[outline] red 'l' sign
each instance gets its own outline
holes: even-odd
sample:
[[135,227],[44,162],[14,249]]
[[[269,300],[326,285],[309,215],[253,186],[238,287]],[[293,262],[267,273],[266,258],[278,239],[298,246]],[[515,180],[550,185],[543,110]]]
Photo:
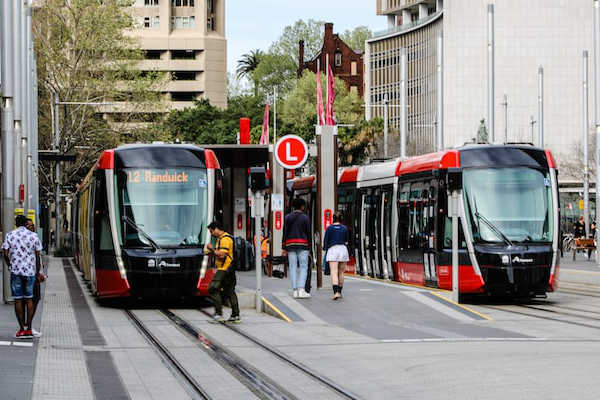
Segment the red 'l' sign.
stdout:
[[275,147],[275,156],[278,163],[286,169],[296,169],[300,167],[305,163],[308,156],[308,147],[305,141],[297,135],[286,135],[279,139]]

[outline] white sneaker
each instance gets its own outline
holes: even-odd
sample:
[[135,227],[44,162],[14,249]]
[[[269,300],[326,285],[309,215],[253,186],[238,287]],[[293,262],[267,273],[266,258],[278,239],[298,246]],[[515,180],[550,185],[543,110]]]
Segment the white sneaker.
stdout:
[[295,299],[299,298],[299,293],[298,289],[294,289],[293,292],[293,298],[297,298]]
[[311,296],[310,294],[306,292],[304,288],[300,288],[299,291],[298,297],[301,298],[310,298]]
[[34,329],[32,329],[32,333],[34,337],[41,337],[42,335],[42,333],[38,331],[37,331]]

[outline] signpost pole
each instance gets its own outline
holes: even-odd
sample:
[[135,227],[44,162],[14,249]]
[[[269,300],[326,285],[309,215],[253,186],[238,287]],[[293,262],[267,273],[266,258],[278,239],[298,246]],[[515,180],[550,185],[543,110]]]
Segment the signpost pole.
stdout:
[[452,300],[458,303],[460,298],[459,293],[459,271],[458,248],[458,242],[459,238],[458,229],[458,215],[459,217],[458,202],[459,197],[457,190],[452,190],[451,201],[452,235]]
[[257,313],[262,313],[262,272],[261,241],[261,233],[262,217],[264,214],[264,196],[263,191],[255,191],[255,198],[253,202],[253,212],[255,227],[255,258],[256,282],[256,309]]

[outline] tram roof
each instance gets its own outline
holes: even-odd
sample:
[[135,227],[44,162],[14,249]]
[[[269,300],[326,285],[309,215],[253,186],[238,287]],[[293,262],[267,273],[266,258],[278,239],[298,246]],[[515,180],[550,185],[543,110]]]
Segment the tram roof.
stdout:
[[199,145],[199,147],[212,150],[215,154],[220,162],[221,168],[226,168],[230,167],[239,168],[246,168],[260,166],[264,166],[269,163],[269,145],[247,145],[225,144],[223,145]]

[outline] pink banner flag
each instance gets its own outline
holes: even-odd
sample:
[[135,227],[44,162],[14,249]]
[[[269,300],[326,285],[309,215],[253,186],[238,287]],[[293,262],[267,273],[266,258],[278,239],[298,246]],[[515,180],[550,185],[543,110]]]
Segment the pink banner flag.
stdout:
[[260,138],[259,144],[264,145],[268,145],[269,143],[269,102],[267,102],[265,108],[263,124],[262,134]]
[[328,84],[327,91],[328,95],[327,99],[326,118],[326,125],[336,125],[336,122],[334,110],[334,104],[336,95],[335,90],[335,82],[333,73],[330,65],[329,64],[327,77],[328,79]]
[[320,67],[318,64],[317,69],[317,106],[318,124],[321,125],[325,125],[324,111],[323,98],[323,94],[321,80],[321,76]]

